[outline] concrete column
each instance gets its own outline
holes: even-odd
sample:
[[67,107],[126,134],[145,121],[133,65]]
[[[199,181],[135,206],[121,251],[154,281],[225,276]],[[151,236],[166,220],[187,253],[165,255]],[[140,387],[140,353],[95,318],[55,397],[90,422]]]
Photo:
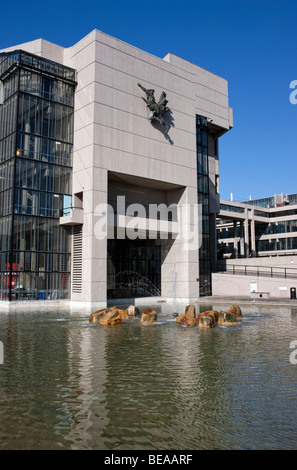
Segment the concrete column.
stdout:
[[244,235],[245,253],[245,257],[249,257],[249,226],[248,213],[248,209],[245,209],[245,214],[244,231]]
[[237,229],[237,222],[236,219],[233,223],[234,231],[234,252],[235,258],[238,258],[238,246]]
[[[188,227],[190,233],[197,234],[196,241],[194,236],[190,243],[182,233],[180,237],[173,238],[172,242],[163,239],[164,245],[167,244],[168,251],[162,260],[161,271],[161,296],[173,301],[178,298],[182,298],[186,301],[192,302],[199,297],[199,241],[198,237],[199,227],[199,213],[197,220],[185,220],[184,222]],[[193,204],[197,202],[197,190],[194,188],[168,190],[167,197],[167,204],[178,204],[180,208],[187,205]],[[185,230],[185,224],[182,229]]]
[[256,248],[255,231],[255,227],[254,214],[254,210],[252,210],[251,217],[251,254],[253,257],[256,256]]
[[241,257],[244,257],[245,253],[244,238],[244,225],[242,221],[240,223],[240,253]]

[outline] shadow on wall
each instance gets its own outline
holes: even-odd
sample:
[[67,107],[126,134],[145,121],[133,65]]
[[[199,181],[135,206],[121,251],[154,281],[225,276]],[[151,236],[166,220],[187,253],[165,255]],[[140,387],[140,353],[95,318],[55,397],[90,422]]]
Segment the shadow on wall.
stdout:
[[174,142],[170,137],[168,133],[169,132],[171,127],[175,127],[173,115],[171,110],[167,110],[169,111],[165,113],[163,117],[164,117],[165,122],[169,129],[166,131],[162,125],[156,121],[151,121],[154,128],[158,129],[164,136],[169,142],[172,146],[174,143]]

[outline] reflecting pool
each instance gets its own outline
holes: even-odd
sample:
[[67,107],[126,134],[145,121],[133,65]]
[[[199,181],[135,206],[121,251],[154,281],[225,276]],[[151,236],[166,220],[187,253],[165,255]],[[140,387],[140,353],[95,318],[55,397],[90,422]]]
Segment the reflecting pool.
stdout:
[[[218,326],[210,330],[179,326],[165,304],[154,306],[158,313],[158,323],[151,325],[140,325],[139,318],[131,318],[120,325],[109,327],[88,323],[89,312],[60,310],[56,311],[25,311],[0,313],[0,339],[4,347],[4,364],[0,365],[0,449],[86,449],[119,450],[272,449],[297,449],[297,365],[290,363],[290,343],[297,339],[297,312],[289,308],[242,307],[243,319],[235,328]],[[200,312],[210,307],[201,305]]]

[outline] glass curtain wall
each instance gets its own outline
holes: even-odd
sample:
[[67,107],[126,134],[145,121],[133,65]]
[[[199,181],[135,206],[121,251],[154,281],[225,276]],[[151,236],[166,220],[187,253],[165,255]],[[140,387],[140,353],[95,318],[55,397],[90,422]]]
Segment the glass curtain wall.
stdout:
[[0,107],[0,247],[1,255],[0,278],[0,299],[5,300],[34,299],[61,299],[69,297],[70,267],[70,237],[69,228],[59,226],[59,218],[63,213],[65,198],[68,202],[72,192],[72,158],[75,76],[75,70],[21,51],[0,55],[1,102]]
[[202,239],[199,251],[199,274],[200,296],[207,296],[212,294],[211,274],[210,253],[210,232],[209,209],[209,178],[208,155],[208,127],[207,118],[197,114],[196,119],[197,158],[197,178],[198,198],[198,202],[202,207]]

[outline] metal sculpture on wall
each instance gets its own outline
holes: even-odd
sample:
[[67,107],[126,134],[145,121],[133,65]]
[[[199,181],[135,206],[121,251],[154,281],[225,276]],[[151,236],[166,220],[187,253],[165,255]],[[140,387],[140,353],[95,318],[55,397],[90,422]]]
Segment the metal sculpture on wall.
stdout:
[[166,98],[166,93],[163,91],[160,96],[158,103],[156,102],[154,94],[155,90],[151,89],[147,89],[143,87],[140,83],[136,84],[146,93],[147,98],[142,98],[146,103],[147,107],[150,109],[150,113],[149,118],[152,121],[156,121],[160,123],[164,128],[166,133],[168,132],[170,126],[166,123],[164,119],[163,114],[169,111],[169,108],[166,106],[168,102]]

